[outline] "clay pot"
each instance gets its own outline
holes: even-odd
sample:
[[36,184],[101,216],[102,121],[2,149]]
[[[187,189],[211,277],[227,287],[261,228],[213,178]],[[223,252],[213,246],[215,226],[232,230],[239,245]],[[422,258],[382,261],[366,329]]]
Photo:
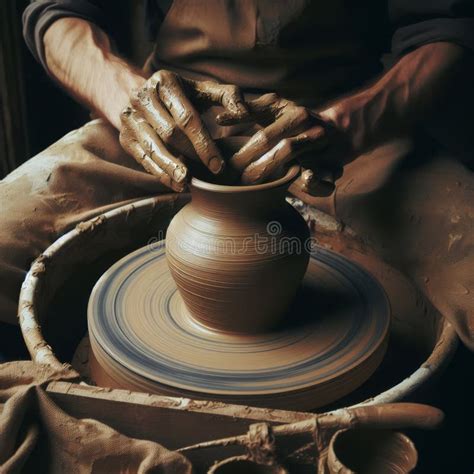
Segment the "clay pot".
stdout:
[[270,465],[260,464],[254,461],[245,455],[228,458],[216,463],[209,469],[207,474],[239,474],[244,472],[247,474],[288,474],[288,470],[280,465],[274,464]]
[[412,441],[405,434],[389,430],[367,429],[345,429],[335,433],[330,442],[327,461],[329,473],[334,474],[407,474],[413,471],[417,465],[418,457],[417,451]]
[[232,186],[208,183],[195,178],[190,183],[192,202],[183,208],[174,218],[167,229],[166,249],[169,268],[190,314],[198,321],[209,328],[225,331],[250,333],[271,328],[283,317],[298,288],[306,270],[309,258],[308,246],[309,230],[302,216],[285,200],[286,190],[299,173],[299,166],[291,166],[284,176],[272,182],[251,186]]

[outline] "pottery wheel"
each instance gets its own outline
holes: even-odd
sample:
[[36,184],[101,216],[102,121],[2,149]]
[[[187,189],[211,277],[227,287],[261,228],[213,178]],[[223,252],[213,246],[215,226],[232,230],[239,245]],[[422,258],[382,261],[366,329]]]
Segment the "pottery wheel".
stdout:
[[384,292],[375,279],[357,265],[337,254],[321,248],[313,250],[307,272],[297,297],[288,315],[286,325],[264,334],[244,335],[212,331],[196,322],[188,313],[168,269],[163,242],[151,249],[145,246],[118,261],[98,281],[91,295],[88,311],[89,331],[93,356],[92,375],[98,384],[168,395],[217,400],[242,404],[302,410],[313,409],[333,401],[357,388],[370,376],[382,360],[386,347],[390,316],[389,304]]

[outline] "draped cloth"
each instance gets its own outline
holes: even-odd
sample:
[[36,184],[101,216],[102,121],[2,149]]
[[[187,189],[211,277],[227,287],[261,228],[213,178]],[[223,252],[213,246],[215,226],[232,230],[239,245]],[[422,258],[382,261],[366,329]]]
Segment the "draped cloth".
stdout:
[[105,424],[92,419],[77,419],[64,412],[52,401],[45,390],[47,383],[58,380],[75,380],[76,374],[66,367],[59,371],[27,361],[0,364],[0,471],[5,474],[31,472],[68,473],[117,473],[121,472],[185,474],[192,472],[191,465],[185,457],[178,453],[170,451],[155,442],[130,438],[119,433]]

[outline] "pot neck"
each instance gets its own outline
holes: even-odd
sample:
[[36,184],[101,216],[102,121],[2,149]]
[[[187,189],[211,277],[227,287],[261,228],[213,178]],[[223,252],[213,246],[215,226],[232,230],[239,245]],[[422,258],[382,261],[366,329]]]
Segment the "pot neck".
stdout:
[[203,189],[191,186],[192,204],[200,214],[211,216],[224,215],[232,215],[234,218],[238,216],[246,217],[266,215],[275,211],[283,206],[285,201],[285,197],[288,186],[279,186],[275,188],[250,190],[231,192],[221,192],[214,190]]

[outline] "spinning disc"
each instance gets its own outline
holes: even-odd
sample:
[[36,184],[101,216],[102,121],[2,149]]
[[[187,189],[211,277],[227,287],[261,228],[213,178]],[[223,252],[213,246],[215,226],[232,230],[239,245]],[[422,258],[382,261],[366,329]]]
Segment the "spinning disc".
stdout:
[[93,355],[92,374],[96,381],[111,386],[163,394],[299,410],[312,409],[330,402],[354,390],[370,376],[381,361],[385,351],[390,317],[388,301],[382,289],[374,279],[357,265],[330,251],[318,248],[313,252],[302,286],[288,315],[286,325],[264,334],[242,335],[212,331],[196,322],[189,314],[170,275],[166,261],[164,242],[151,250],[145,247],[130,254],[111,267],[97,283],[90,298],[88,311],[89,331]]

